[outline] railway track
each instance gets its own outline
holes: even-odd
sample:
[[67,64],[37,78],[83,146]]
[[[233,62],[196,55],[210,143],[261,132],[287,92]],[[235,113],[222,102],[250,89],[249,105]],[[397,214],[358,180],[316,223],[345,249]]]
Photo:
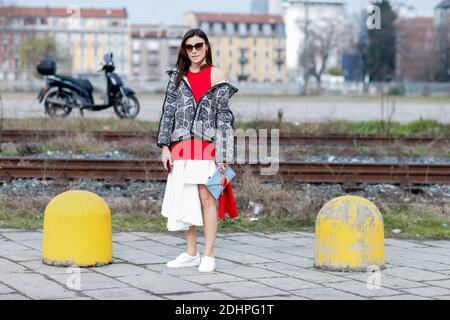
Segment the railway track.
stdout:
[[[420,145],[449,144],[450,138],[392,138],[376,136],[333,135],[280,135],[279,140],[280,145],[318,144],[331,145],[329,144],[352,145],[393,145],[397,144],[406,145]],[[120,141],[134,139],[147,139],[155,141],[157,133],[151,132],[121,131],[84,131],[50,130],[0,130],[0,142],[13,142],[17,143],[24,142],[40,142],[46,140],[64,137],[73,137],[77,135],[84,134],[101,141]],[[272,143],[269,135],[268,140],[268,145]]]
[[[343,163],[317,163],[286,162],[280,163],[275,175],[261,175],[261,169],[268,169],[270,165],[258,164],[237,164],[231,165],[239,176],[245,172],[257,175],[263,181],[279,181],[321,183],[340,183],[346,185],[354,185],[362,183],[386,183],[407,186],[427,184],[450,184],[450,165],[429,164],[365,164]],[[7,181],[20,178],[31,178],[60,180],[75,179],[90,179],[123,182],[130,180],[146,180],[165,181],[167,177],[159,160],[90,160],[56,159],[12,158],[0,158],[0,181]]]

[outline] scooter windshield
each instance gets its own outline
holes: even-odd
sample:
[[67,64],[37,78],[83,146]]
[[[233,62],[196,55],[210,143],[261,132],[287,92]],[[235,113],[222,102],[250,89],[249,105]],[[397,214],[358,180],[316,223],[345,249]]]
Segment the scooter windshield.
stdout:
[[104,60],[105,64],[108,64],[113,62],[113,54],[111,53],[106,53],[104,56]]

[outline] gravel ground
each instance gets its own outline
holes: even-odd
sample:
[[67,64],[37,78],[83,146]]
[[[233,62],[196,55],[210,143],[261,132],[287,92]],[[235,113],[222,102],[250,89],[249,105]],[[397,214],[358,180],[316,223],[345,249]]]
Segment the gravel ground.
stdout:
[[[34,179],[18,179],[8,182],[0,183],[0,194],[5,197],[16,197],[25,196],[30,197],[53,196],[70,189],[78,189],[91,191],[103,197],[124,197],[129,198],[136,197],[162,201],[164,194],[166,183],[149,181],[145,182],[130,182],[123,184],[116,184],[100,181],[77,181],[63,182],[50,180],[46,181]],[[450,203],[450,185],[431,185],[416,187],[412,191],[395,185],[385,184],[370,185],[366,184],[362,184],[358,190],[353,190],[350,194],[360,195],[370,200],[383,199],[392,201],[417,202],[440,204]],[[308,195],[323,199],[330,199],[337,196],[348,194],[350,192],[338,184],[325,184],[293,183],[289,182],[282,185],[279,183],[266,183],[277,189],[281,187],[287,190],[302,190]]]
[[[308,155],[304,156],[300,154],[296,154],[293,160],[292,155],[288,153],[284,154],[281,152],[279,157],[279,161],[282,162],[286,161],[289,162],[293,161],[298,162],[308,162],[347,163],[391,163],[395,164],[399,163],[403,164],[407,163],[414,164],[450,164],[450,157],[445,157],[423,156],[419,157],[387,156],[338,156],[330,154],[314,155]],[[119,151],[108,151],[100,153],[86,153],[80,154],[69,151],[48,151],[46,152],[34,154],[29,156],[30,158],[47,159],[45,158],[60,159],[104,159],[125,160],[142,159],[141,157],[137,157],[128,153]],[[266,163],[271,159],[269,156],[264,158],[259,158]],[[236,158],[239,164],[243,158],[239,156]]]
[[[136,181],[125,183],[116,183],[101,181],[82,180],[78,181],[46,181],[34,179],[20,179],[7,182],[0,182],[0,196],[5,197],[52,197],[69,189],[89,190],[103,197],[116,197],[135,198],[162,201],[165,189],[165,182],[149,181]],[[371,200],[383,199],[387,201],[396,202],[400,201],[413,203],[417,202],[439,204],[450,204],[450,185],[432,185],[416,187],[412,190],[407,190],[402,187],[387,184],[369,185],[362,184],[356,189],[350,190],[351,194],[359,195]],[[392,156],[382,157],[354,156],[338,156],[325,154],[320,156],[314,155],[298,156],[294,160],[309,162],[352,163],[403,163],[426,164],[450,164],[450,158],[444,157],[396,157]],[[316,184],[287,182],[282,187],[287,190],[300,190],[316,199],[331,199],[337,196],[348,194],[349,190],[338,184]],[[59,158],[82,159],[139,159],[125,152],[111,151],[100,153],[77,154],[72,152],[49,151],[33,155],[32,158]],[[282,186],[278,183],[266,182],[276,190]]]
[[137,159],[137,157],[123,152],[117,151],[109,151],[97,154],[87,153],[83,154],[79,154],[71,152],[53,151],[47,151],[47,152],[35,154],[29,157],[34,158],[45,159],[49,158],[60,159],[79,159],[77,160],[85,159],[99,159],[126,160],[130,160]]

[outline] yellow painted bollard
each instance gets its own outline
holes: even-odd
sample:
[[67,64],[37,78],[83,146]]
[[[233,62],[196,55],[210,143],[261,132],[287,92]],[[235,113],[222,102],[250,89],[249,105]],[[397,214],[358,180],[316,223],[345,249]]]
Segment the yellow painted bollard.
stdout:
[[43,252],[42,261],[44,264],[60,266],[74,266],[85,267],[102,266],[112,263],[112,226],[110,209],[104,200],[96,194],[86,191],[80,191],[76,190],[62,193],[51,200],[45,209],[44,218]]
[[315,266],[316,268],[325,270],[347,272],[357,271],[366,272],[369,267],[376,267],[381,270],[385,267],[384,238],[384,227],[383,218],[377,207],[371,202],[364,198],[356,196],[343,196],[334,199],[325,204],[318,214],[316,221]]

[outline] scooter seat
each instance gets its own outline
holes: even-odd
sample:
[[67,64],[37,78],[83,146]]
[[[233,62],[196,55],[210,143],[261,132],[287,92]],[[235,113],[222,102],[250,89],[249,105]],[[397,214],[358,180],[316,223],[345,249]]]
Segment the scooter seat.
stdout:
[[93,91],[93,87],[90,81],[86,79],[77,79],[69,76],[57,75],[55,75],[65,81],[72,82],[84,89],[88,91],[88,92],[92,92]]

